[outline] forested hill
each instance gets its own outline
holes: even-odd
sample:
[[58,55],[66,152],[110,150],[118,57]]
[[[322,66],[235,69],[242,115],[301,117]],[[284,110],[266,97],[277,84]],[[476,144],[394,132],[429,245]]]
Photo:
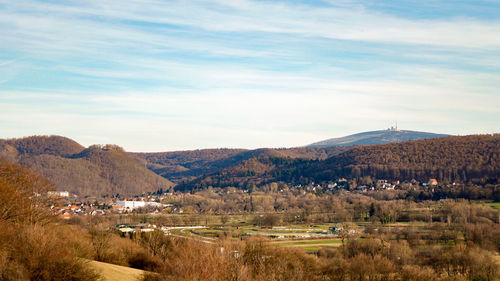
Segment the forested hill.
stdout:
[[60,136],[33,136],[29,137],[15,139],[0,140],[0,146],[4,148],[2,151],[6,153],[5,149],[10,150],[10,156],[17,156],[18,154],[37,155],[41,155],[43,154],[61,156],[66,157],[81,152],[85,147],[71,139]]
[[325,159],[352,148],[350,147],[299,147],[295,148],[280,148],[278,149],[264,148],[252,150],[223,148],[219,149],[209,149],[185,151],[164,152],[156,153],[129,153],[135,158],[156,173],[177,183],[195,180],[199,177],[203,177],[230,167],[245,165],[247,160],[258,158],[267,158],[272,157],[276,158]]
[[29,168],[45,176],[54,183],[59,190],[67,190],[74,194],[96,196],[108,194],[137,194],[150,191],[155,191],[161,188],[166,189],[172,187],[173,183],[149,170],[130,156],[118,146],[111,145],[103,146],[96,145],[86,148],[70,139],[58,136],[33,136],[28,138],[0,140],[0,158],[5,158]]
[[483,182],[500,179],[500,135],[496,135],[482,135],[451,137],[421,140],[390,144],[360,146],[354,147],[342,153],[324,160],[317,160],[295,159],[288,157],[261,157],[251,158],[212,174],[207,175],[187,184],[179,185],[179,189],[203,188],[209,186],[225,186],[246,187],[278,181],[289,183],[303,183],[331,181],[342,177],[359,179],[365,177],[376,179],[413,180],[428,181],[432,177],[444,182]]
[[403,130],[399,130],[390,129],[386,130],[371,131],[360,133],[338,138],[329,139],[311,144],[309,147],[318,147],[341,146],[364,145],[368,145],[390,143],[394,143],[413,140],[415,140],[446,137],[450,135],[415,131]]
[[179,184],[178,189],[183,190],[213,186],[219,187],[230,186],[246,188],[278,181],[289,183],[304,183],[328,181],[343,177],[360,179],[364,178],[426,181],[431,177],[443,182],[483,182],[500,178],[500,134],[438,138],[378,145],[351,146],[315,147],[246,150],[242,149],[215,149],[158,153],[128,153],[118,146],[113,145],[84,147],[70,139],[57,136],[40,136],[18,139],[0,140],[0,158],[5,158],[37,171],[51,180],[59,190],[66,190],[80,195],[135,194],[173,187],[172,179]]
[[416,179],[424,182],[430,178],[436,178],[441,181],[448,182],[455,181],[462,182],[492,179],[497,180],[500,176],[500,134],[494,135],[483,135],[463,136],[431,139],[389,144],[357,147],[329,159],[315,163],[301,171],[302,176],[306,176],[317,181],[340,177],[360,178],[366,176],[381,179],[392,179],[407,180]]

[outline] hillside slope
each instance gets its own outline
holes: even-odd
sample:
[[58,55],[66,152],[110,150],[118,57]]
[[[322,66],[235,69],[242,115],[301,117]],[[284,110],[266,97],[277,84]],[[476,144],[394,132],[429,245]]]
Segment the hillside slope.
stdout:
[[370,177],[376,179],[413,180],[426,181],[433,178],[446,182],[456,181],[461,182],[483,182],[500,179],[500,135],[475,135],[470,136],[439,138],[404,142],[400,143],[353,147],[339,154],[324,160],[318,160],[294,158],[276,155],[255,157],[184,184],[177,186],[181,190],[198,189],[210,186],[222,187],[229,186],[247,188],[252,185],[260,185],[276,181],[282,181],[288,183],[302,184],[335,180],[341,177],[352,178]]
[[208,149],[188,151],[181,151],[157,153],[129,153],[135,158],[156,173],[177,183],[192,181],[199,177],[202,177],[233,166],[241,165],[245,165],[246,161],[253,158],[265,158],[274,157],[278,158],[323,159],[336,155],[352,148],[350,147],[298,147],[296,148],[282,148],[278,149],[264,148],[252,150],[238,149]]
[[91,267],[97,270],[97,271],[101,276],[103,281],[136,281],[140,280],[146,272],[142,270],[123,266],[102,262],[92,260],[88,262]]
[[72,140],[57,136],[36,136],[20,139],[0,140],[0,156],[34,170],[45,176],[55,184],[58,190],[67,190],[74,194],[95,196],[117,194],[135,194],[157,190],[161,188],[166,190],[175,184],[149,170],[130,156],[122,149],[114,145],[101,146],[97,145],[85,148]]
[[312,165],[303,171],[303,174],[316,180],[326,180],[338,177],[356,177],[370,176],[376,178],[396,179],[409,180],[414,179],[425,181],[432,177],[446,182],[457,181],[474,181],[500,178],[500,135],[477,135],[441,138],[412,141],[399,143],[356,147],[351,150]]
[[334,138],[325,140],[311,144],[307,147],[318,147],[341,146],[364,145],[369,145],[389,143],[394,143],[415,140],[446,137],[450,135],[414,131],[404,130],[391,130],[382,130],[366,132],[360,133],[338,138]]

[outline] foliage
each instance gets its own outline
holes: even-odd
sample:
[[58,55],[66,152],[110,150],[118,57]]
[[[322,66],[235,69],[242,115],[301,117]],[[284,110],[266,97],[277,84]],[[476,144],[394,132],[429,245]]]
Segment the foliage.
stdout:
[[95,145],[86,149],[70,139],[56,136],[48,137],[32,137],[9,140],[0,140],[0,154],[7,158],[42,174],[52,181],[59,190],[66,190],[75,194],[96,196],[121,194],[126,195],[131,195],[163,189],[167,189],[173,185],[170,181],[150,171],[131,157],[121,148],[115,145],[107,145],[103,146]]
[[98,280],[98,275],[94,272],[81,260],[77,258],[78,251],[71,239],[65,238],[65,229],[51,223],[45,202],[39,194],[50,187],[46,180],[31,171],[3,161],[0,165],[0,228],[3,232],[0,236],[0,280]]
[[[344,151],[350,149],[350,147],[328,147],[324,148],[302,147],[296,148],[245,150],[241,149],[210,149],[187,151],[183,151],[156,153],[137,153],[131,154],[137,159],[147,165],[150,169],[163,176],[177,183],[191,181],[201,176],[205,176],[230,167],[243,165],[247,161],[258,158],[271,158],[312,159],[325,159]],[[243,171],[247,173],[248,169]]]
[[[439,138],[380,145],[361,146],[345,148],[343,153],[336,153],[331,157],[325,160],[309,158],[296,158],[290,157],[286,154],[264,154],[246,159],[213,173],[202,176],[190,182],[178,185],[177,190],[203,189],[210,186],[219,187],[226,187],[231,186],[248,189],[252,186],[260,186],[274,182],[282,182],[306,185],[313,182],[322,183],[336,180],[340,178],[350,178],[362,183],[371,183],[373,179],[400,180],[427,182],[431,178],[436,178],[439,182],[480,183],[496,182],[500,175],[500,135],[471,135],[473,136]],[[490,193],[489,197],[497,196]]]
[[379,179],[408,180],[414,179],[425,182],[431,177],[449,183],[454,181],[461,182],[467,182],[471,181],[484,182],[490,179],[496,180],[500,175],[500,135],[472,135],[474,136],[452,137],[421,140],[390,144],[357,147],[339,155],[303,168],[302,176],[311,177],[316,181],[327,180],[342,177],[359,178],[367,176]]

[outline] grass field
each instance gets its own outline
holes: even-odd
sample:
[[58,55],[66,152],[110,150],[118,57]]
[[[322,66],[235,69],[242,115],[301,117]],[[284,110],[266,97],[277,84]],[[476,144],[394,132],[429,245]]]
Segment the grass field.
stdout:
[[272,244],[283,246],[292,246],[311,245],[332,244],[333,244],[337,245],[342,243],[340,239],[327,239],[323,240],[319,239],[310,239],[312,240],[307,240],[289,241],[285,241],[275,242]]
[[331,248],[336,248],[340,247],[340,245],[334,246],[326,246],[322,245],[324,246],[313,246],[301,247],[301,249],[302,249],[309,253],[316,253],[322,248],[328,248],[333,249]]
[[491,202],[493,203],[488,203],[489,206],[494,209],[499,210],[500,210],[500,202]]
[[297,247],[311,253],[316,252],[321,248],[336,248],[342,246],[342,241],[339,239],[309,239],[311,240],[283,241],[271,242],[272,245],[280,247]]
[[499,266],[500,268],[500,255],[495,255],[494,258],[496,262]]
[[91,267],[95,268],[101,275],[104,281],[136,281],[140,280],[145,271],[137,269],[107,263],[95,261],[90,261],[89,263]]

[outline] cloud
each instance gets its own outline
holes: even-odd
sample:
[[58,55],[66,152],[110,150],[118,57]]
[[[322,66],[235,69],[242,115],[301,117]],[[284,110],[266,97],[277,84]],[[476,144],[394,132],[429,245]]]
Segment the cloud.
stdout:
[[[79,138],[86,144],[106,141],[120,144],[131,150],[163,150],[226,146],[250,147],[302,145],[326,138],[389,126],[395,118],[410,128],[449,133],[470,133],[478,131],[475,120],[485,125],[481,130],[499,131],[498,92],[500,85],[500,20],[496,18],[454,16],[425,18],[409,17],[374,9],[358,1],[335,1],[314,5],[305,2],[226,0],[200,1],[157,1],[153,0],[105,1],[54,1],[46,2],[27,0],[10,1],[0,0],[0,84],[1,126],[9,136],[58,133]],[[151,148],[141,143],[146,137]]]
[[[191,90],[171,93],[131,92],[116,94],[102,94],[90,96],[20,92],[0,92],[0,106],[6,109],[1,115],[0,121],[7,132],[25,135],[35,133],[51,134],[56,133],[77,137],[83,132],[85,136],[105,136],[107,141],[124,145],[128,151],[190,149],[206,147],[266,147],[299,146],[321,139],[372,129],[380,129],[392,124],[392,120],[399,120],[405,129],[436,130],[447,133],[459,133],[465,130],[476,132],[478,127],[471,120],[478,116],[487,121],[482,122],[485,131],[494,131],[499,121],[498,113],[499,103],[495,96],[488,95],[474,96],[465,91],[445,90],[430,86],[409,83],[379,82],[350,83],[343,81],[333,81],[315,91],[284,92],[262,89],[258,90],[226,89],[203,91]],[[13,123],[8,120],[21,120]]]

